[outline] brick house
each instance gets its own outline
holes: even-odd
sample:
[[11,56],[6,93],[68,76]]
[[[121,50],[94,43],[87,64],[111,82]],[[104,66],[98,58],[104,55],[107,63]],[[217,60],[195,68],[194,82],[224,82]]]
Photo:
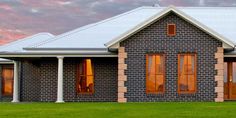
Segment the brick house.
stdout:
[[97,101],[100,102],[146,102],[169,101],[211,101],[222,102],[225,100],[236,100],[236,80],[235,45],[234,40],[236,17],[236,8],[176,8],[171,6],[167,8],[155,7],[141,7],[114,17],[92,24],[85,26],[63,34],[26,45],[22,44],[17,50],[12,50],[8,48],[0,48],[0,57],[13,60],[14,64],[14,81],[13,102],[26,101],[32,101],[73,102]]
[[[14,80],[13,82],[14,76],[14,64],[12,60],[11,60],[0,58],[0,90],[0,101],[8,101],[12,100],[13,94],[13,86]],[[49,38],[55,37],[52,34],[48,33],[39,33],[32,36],[24,38],[25,39],[20,39],[16,41],[6,44],[0,47],[1,51],[5,53],[10,52],[14,52],[23,51],[22,48],[26,46],[32,45],[32,44],[41,42],[46,40]]]

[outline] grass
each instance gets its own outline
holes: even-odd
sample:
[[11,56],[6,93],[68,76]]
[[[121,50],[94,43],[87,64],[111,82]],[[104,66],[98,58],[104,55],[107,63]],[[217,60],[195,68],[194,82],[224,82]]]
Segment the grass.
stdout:
[[69,117],[74,118],[117,118],[123,117],[132,118],[149,118],[147,117],[156,118],[166,118],[170,117],[179,118],[185,117],[206,118],[236,118],[236,102],[226,102],[222,103],[206,102],[192,102],[188,103],[172,102],[162,103],[127,103],[123,104],[115,103],[66,103],[62,104],[48,103],[20,103],[16,104],[10,103],[0,103],[0,118],[28,118],[26,117],[33,118],[65,118]]

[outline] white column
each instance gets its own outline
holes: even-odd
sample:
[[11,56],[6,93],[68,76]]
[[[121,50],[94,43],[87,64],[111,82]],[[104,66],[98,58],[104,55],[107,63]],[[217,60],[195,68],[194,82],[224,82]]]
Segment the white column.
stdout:
[[57,94],[57,99],[56,103],[64,103],[63,98],[63,58],[65,57],[61,56],[56,57],[58,58],[58,79]]
[[18,74],[19,66],[19,62],[15,61],[14,62],[14,81],[13,94],[13,98],[12,102],[17,103],[15,102],[19,102],[19,91],[18,88],[19,90],[18,84],[19,86],[18,80],[19,82]]

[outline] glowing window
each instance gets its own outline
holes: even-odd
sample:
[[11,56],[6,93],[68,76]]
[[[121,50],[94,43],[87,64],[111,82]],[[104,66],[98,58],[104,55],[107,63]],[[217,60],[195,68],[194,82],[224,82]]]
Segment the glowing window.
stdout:
[[196,92],[196,72],[197,74],[196,66],[196,62],[197,62],[196,58],[196,54],[179,54],[178,57],[178,92],[181,93],[192,93]]
[[12,96],[13,92],[13,74],[14,76],[13,72],[14,74],[13,69],[13,67],[5,66],[3,66],[2,69],[2,95],[5,96]]
[[83,60],[82,60],[78,66],[77,73],[78,73],[77,76],[77,82],[76,86],[78,94],[79,93],[93,93],[94,91],[94,78],[93,65],[91,59],[85,59]]
[[148,54],[146,58],[146,92],[149,93],[164,93],[165,73],[165,61],[164,54]]

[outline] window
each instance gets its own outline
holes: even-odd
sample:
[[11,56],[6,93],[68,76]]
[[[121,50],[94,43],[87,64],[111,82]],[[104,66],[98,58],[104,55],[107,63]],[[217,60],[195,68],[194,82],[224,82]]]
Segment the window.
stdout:
[[178,57],[178,92],[181,93],[192,93],[196,92],[196,64],[197,60],[196,58],[196,54],[179,54]]
[[3,66],[2,69],[2,95],[5,96],[12,96],[13,92],[13,67],[9,66]]
[[77,75],[76,88],[78,93],[93,93],[94,91],[94,76],[93,65],[91,59],[85,59],[83,60],[79,63],[77,71]]
[[167,35],[170,36],[175,36],[176,34],[176,25],[174,24],[168,24],[167,27]]
[[146,92],[149,93],[164,93],[164,89],[165,73],[165,58],[164,54],[148,54],[146,57]]

